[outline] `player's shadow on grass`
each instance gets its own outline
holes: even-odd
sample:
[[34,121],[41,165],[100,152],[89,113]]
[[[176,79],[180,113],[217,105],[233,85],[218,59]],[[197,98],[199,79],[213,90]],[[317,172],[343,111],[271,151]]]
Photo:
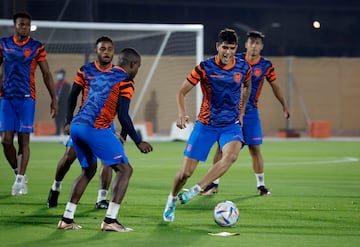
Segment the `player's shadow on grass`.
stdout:
[[203,210],[213,210],[217,203],[227,200],[234,202],[236,204],[241,203],[241,202],[260,197],[259,195],[255,195],[243,196],[235,197],[226,195],[224,196],[213,194],[214,195],[200,196],[196,197],[198,198],[194,198],[194,202],[190,202],[188,206],[188,204],[183,205],[179,204],[183,211],[184,210],[195,210],[200,208],[197,206],[191,206],[191,204],[196,203],[196,205],[201,205],[200,209]]
[[[57,225],[62,216],[63,210],[62,206],[60,210],[54,207],[45,212],[43,206],[38,204],[39,207],[30,213],[26,213],[26,207],[17,215],[13,215],[7,224],[7,229],[11,228],[16,229],[21,225],[23,227],[39,227],[39,232],[47,232],[47,234],[43,234],[44,238],[39,238],[32,240],[25,240],[22,242],[22,246],[44,246],[45,243],[50,246],[63,246],[67,244],[71,244],[71,246],[81,245],[85,242],[101,242],[108,236],[101,231],[100,227],[105,211],[103,210],[94,209],[92,205],[85,204],[89,209],[80,210],[76,216],[77,221],[83,228],[80,230],[63,230],[57,229]],[[79,238],[74,240],[73,237],[66,237],[72,232],[79,235]],[[82,220],[87,223],[82,224]],[[24,203],[28,205],[30,203]],[[79,233],[75,232],[80,231]],[[41,235],[36,234],[37,236]]]
[[9,197],[13,197],[13,196],[9,194],[7,195],[0,195],[0,201],[3,200],[5,201],[3,202],[0,203],[2,204],[6,204],[6,199],[11,198]]
[[[107,238],[107,234],[104,234],[98,227],[95,235],[93,229],[69,230],[64,230],[54,229],[54,231],[48,234],[41,235],[46,237],[34,240],[26,241],[22,242],[22,246],[50,246],[54,247],[59,246],[83,246],[84,242],[88,242],[90,246],[94,246],[94,242],[98,242],[101,246]],[[74,234],[80,236],[74,239],[74,238],[70,236]],[[85,235],[84,231],[87,231]],[[16,246],[18,245],[14,245],[14,247]]]
[[[163,222],[161,216],[161,221],[154,230],[151,234],[151,238],[148,239],[150,246],[170,246],[174,247],[179,246],[179,247],[188,246],[197,246],[196,242],[201,241],[201,237],[208,233],[205,229],[199,230],[194,228],[188,225],[189,224],[185,225],[167,222]],[[180,240],[174,243],[174,239],[178,239]]]
[[[181,235],[186,235],[186,241],[189,243],[184,243],[182,238],[183,247],[188,245],[191,246],[197,246],[193,243],[201,236],[205,236],[212,232],[220,232],[219,227],[211,220],[211,216],[215,206],[218,202],[226,200],[222,198],[225,198],[238,204],[242,201],[249,200],[260,197],[257,195],[234,197],[229,196],[221,197],[215,194],[214,195],[204,196],[199,196],[189,203],[184,205],[177,204],[175,222],[164,222],[162,218],[162,214],[159,215],[159,222],[157,226],[151,236],[156,236],[163,237],[164,235],[175,238]],[[207,220],[203,221],[196,220],[195,216],[200,214],[204,211],[208,211],[208,215]],[[238,232],[238,228],[228,228],[225,230],[232,232]]]
[[245,201],[256,198],[260,198],[260,196],[258,195],[250,195],[248,196],[243,196],[230,198],[229,200],[235,202],[233,203],[238,203],[238,202],[240,203],[241,201]]

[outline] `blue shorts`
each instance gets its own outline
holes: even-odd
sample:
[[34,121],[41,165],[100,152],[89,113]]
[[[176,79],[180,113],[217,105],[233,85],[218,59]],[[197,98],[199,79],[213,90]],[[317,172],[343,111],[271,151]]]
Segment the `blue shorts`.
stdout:
[[234,124],[229,126],[223,127],[213,127],[207,126],[198,121],[197,121],[187,143],[184,153],[185,156],[193,159],[202,161],[206,161],[208,155],[214,143],[218,142],[221,151],[225,144],[226,144],[232,141],[237,141],[244,142],[241,128],[240,124]]
[[[66,143],[66,147],[74,147],[73,141],[71,137],[69,135],[69,137]],[[114,133],[116,133],[115,125],[113,121],[110,127],[111,131]]]
[[113,121],[110,126],[110,129],[114,132],[112,133],[116,133],[115,124]]
[[262,144],[263,140],[262,132],[261,123],[260,117],[258,109],[252,109],[252,110],[245,113],[243,120],[243,131],[245,143],[247,145],[258,145]]
[[32,133],[34,128],[35,105],[35,101],[32,99],[24,99],[20,100],[12,99],[11,100],[2,98],[0,106],[0,132],[5,131],[17,132],[26,133]]
[[80,164],[84,168],[89,167],[89,164],[94,162],[98,159],[102,160],[107,166],[109,166],[122,163],[126,164],[129,162],[125,152],[124,148],[119,139],[115,136],[113,132],[110,128],[102,129],[97,129],[86,125],[76,124],[71,124],[70,131],[70,138],[72,139],[76,154]]

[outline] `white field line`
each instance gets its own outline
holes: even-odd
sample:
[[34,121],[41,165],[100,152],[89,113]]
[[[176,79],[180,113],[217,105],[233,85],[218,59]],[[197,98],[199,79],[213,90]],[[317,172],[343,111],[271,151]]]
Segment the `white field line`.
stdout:
[[[310,161],[312,160],[302,161],[280,161],[266,162],[266,159],[265,162],[265,166],[276,166],[281,165],[279,166],[290,165],[316,165],[327,164],[348,163],[354,163],[359,162],[359,159],[355,157],[345,157],[341,159],[316,160]],[[55,168],[56,163],[57,165],[58,160],[32,160],[29,162],[33,163],[42,164],[44,163],[49,164],[53,164]],[[143,163],[137,163],[138,162],[143,162],[150,161],[146,158],[135,158],[131,159],[130,157],[130,162],[135,161],[137,164],[135,165],[139,167],[143,165],[141,164]],[[161,158],[161,161],[165,161],[168,160],[171,164],[173,163],[175,162],[180,164],[179,161],[174,161],[174,159],[170,158]],[[212,165],[212,164],[208,162],[204,163],[201,162],[198,164],[208,166]],[[243,162],[238,161],[234,164],[237,165],[243,165]],[[77,165],[78,161],[76,160],[73,165]],[[156,164],[151,164],[152,167],[157,166]],[[98,167],[100,167],[100,162],[98,162]],[[144,166],[149,166],[149,164],[144,164]],[[168,167],[172,168],[172,166],[171,165]]]
[[273,166],[280,165],[313,165],[328,164],[347,163],[354,163],[359,162],[359,159],[354,157],[345,157],[341,159],[324,160],[320,160],[312,161],[311,160],[305,161],[287,161],[271,162],[267,162],[265,161],[266,164],[264,165],[275,165]]

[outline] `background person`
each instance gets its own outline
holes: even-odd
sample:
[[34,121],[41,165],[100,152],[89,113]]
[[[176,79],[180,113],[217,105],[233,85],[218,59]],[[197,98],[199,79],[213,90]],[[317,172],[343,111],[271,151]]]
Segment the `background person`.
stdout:
[[65,123],[66,115],[67,103],[69,94],[71,87],[70,83],[66,80],[65,75],[66,77],[66,71],[63,69],[59,69],[61,70],[56,71],[55,78],[56,78],[55,89],[56,94],[58,103],[58,113],[55,118],[56,130],[56,135],[60,135],[63,134],[63,131]]

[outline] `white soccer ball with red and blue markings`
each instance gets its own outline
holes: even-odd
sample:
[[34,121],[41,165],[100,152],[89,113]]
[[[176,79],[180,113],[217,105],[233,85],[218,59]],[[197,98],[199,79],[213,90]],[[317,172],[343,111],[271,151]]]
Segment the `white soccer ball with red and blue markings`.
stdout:
[[215,207],[214,210],[213,215],[215,223],[223,227],[228,227],[233,226],[238,222],[239,218],[239,211],[235,203],[226,200],[226,201],[219,202]]

